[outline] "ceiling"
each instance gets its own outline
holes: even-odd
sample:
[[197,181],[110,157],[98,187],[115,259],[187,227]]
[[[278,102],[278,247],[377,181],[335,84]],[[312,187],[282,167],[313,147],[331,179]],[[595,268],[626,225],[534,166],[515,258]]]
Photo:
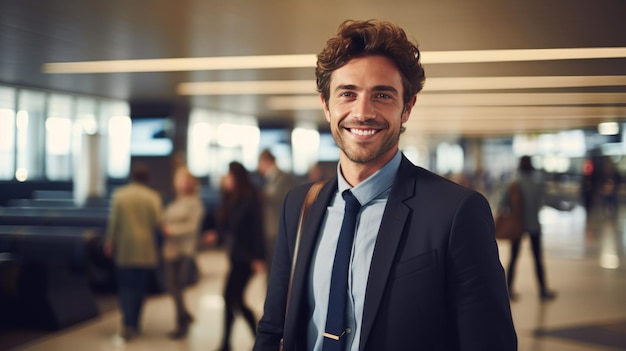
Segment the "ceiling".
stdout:
[[[528,0],[448,0],[331,1],[269,0],[110,0],[104,1],[46,0],[0,0],[0,84],[37,88],[148,103],[168,103],[258,116],[262,121],[294,123],[303,120],[325,125],[314,86],[314,57],[343,20],[376,18],[396,22],[419,43],[427,77],[426,84],[407,126],[410,132],[421,135],[461,136],[506,135],[591,127],[602,121],[626,120],[626,0]],[[235,62],[237,57],[250,55],[304,55],[311,63],[292,68],[230,69],[188,69],[163,72],[151,71],[107,73],[44,73],[44,64],[83,61],[228,57],[227,62]],[[180,95],[180,82],[239,82],[244,81],[302,81],[303,88],[264,94],[245,92],[240,88],[217,95]],[[599,52],[601,58],[553,59],[554,52],[534,49],[562,49],[585,48],[574,53],[592,56]],[[513,60],[492,59],[487,56],[507,53],[499,50],[512,50]],[[478,62],[471,62],[468,52],[478,54]],[[599,48],[622,48],[618,51],[596,50]],[[526,57],[534,53],[549,57]],[[140,67],[148,67],[147,62],[139,61]],[[441,63],[446,57],[455,63]],[[299,109],[292,108],[294,98]]]

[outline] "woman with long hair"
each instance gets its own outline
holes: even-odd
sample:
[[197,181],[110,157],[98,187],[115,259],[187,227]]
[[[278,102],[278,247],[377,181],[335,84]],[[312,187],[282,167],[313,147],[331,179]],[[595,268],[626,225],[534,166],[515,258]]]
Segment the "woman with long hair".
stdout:
[[245,289],[254,272],[264,269],[265,252],[264,247],[264,233],[262,201],[262,194],[253,182],[250,173],[240,162],[231,162],[227,173],[222,180],[221,203],[216,215],[217,231],[228,251],[230,266],[230,270],[227,277],[224,293],[225,311],[224,327],[221,350],[230,350],[230,335],[236,312],[240,313],[245,319],[253,334],[256,334],[256,326],[257,320],[252,311],[245,303],[244,298]]

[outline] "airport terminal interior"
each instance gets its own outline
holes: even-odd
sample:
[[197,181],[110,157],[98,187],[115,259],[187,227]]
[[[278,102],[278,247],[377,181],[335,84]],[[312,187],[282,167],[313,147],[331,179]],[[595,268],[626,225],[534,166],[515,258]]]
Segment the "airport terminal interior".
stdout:
[[[225,246],[201,244],[185,296],[194,316],[188,336],[174,341],[167,334],[174,329],[174,305],[164,289],[162,269],[153,271],[139,337],[126,341],[122,338],[113,262],[103,254],[103,238],[109,216],[111,193],[128,182],[131,166],[142,162],[151,170],[149,183],[167,203],[174,195],[172,180],[175,167],[183,164],[200,180],[202,201],[209,215],[219,206],[221,181],[231,161],[239,161],[251,172],[257,171],[259,153],[266,148],[276,156],[277,165],[301,183],[336,175],[339,153],[322,109],[315,79],[316,56],[344,20],[384,19],[400,25],[419,46],[427,79],[398,143],[404,155],[415,164],[484,194],[496,216],[507,184],[517,178],[518,159],[527,154],[546,180],[545,203],[540,212],[546,280],[555,298],[541,299],[528,236],[523,239],[510,303],[521,351],[626,351],[626,9],[624,0],[436,1],[427,0],[345,1],[162,0],[138,1],[0,0],[0,351],[113,350],[218,350],[221,341],[224,305],[222,293],[229,266]],[[267,271],[255,273],[244,295],[257,318],[261,317],[267,282]],[[251,350],[254,338],[241,317],[237,319],[232,337],[233,350]],[[502,266],[508,266],[511,244],[505,239],[497,239]]]

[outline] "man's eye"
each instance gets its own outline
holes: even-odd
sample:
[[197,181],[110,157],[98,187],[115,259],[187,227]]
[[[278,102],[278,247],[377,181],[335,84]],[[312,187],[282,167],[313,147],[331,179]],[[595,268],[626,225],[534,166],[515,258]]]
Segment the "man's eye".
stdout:
[[378,93],[376,96],[376,97],[384,99],[389,99],[390,97],[390,95],[383,93]]
[[342,92],[340,95],[340,96],[345,97],[349,97],[355,95],[351,92]]

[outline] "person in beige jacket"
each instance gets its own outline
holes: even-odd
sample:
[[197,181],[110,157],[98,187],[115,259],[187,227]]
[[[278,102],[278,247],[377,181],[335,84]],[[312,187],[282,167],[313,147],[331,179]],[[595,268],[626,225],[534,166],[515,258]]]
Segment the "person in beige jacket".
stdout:
[[164,235],[162,251],[164,262],[166,288],[173,299],[176,312],[176,329],[169,336],[174,339],[182,338],[187,335],[189,324],[193,321],[193,317],[186,307],[184,300],[184,288],[189,281],[195,257],[196,249],[204,213],[204,206],[199,193],[199,183],[186,166],[181,166],[176,169],[173,181],[174,189],[176,194],[175,199],[166,206],[163,215],[162,231]]
[[104,246],[105,254],[114,260],[116,267],[117,284],[119,302],[123,318],[123,323],[121,335],[127,341],[139,335],[139,323],[148,279],[158,264],[158,252],[155,234],[161,223],[162,209],[162,200],[160,194],[146,185],[149,175],[148,169],[144,165],[138,164],[132,170],[130,183],[120,187],[113,192],[112,199]]

